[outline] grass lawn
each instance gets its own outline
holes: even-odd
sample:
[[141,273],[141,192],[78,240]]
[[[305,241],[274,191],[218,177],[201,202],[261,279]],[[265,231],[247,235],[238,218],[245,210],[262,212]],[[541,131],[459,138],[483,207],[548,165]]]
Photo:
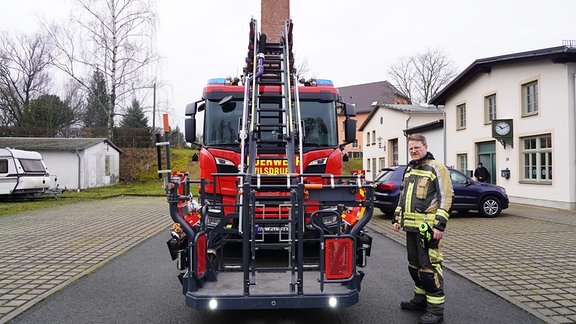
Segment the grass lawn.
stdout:
[[[73,191],[66,192],[56,195],[46,195],[0,200],[0,217],[13,214],[64,205],[87,200],[103,199],[126,195],[153,196],[162,196],[166,194],[163,188],[163,180],[158,178],[155,164],[153,169],[148,166],[143,170],[148,170],[134,175],[135,182],[129,183],[122,183],[111,186],[87,189],[79,192]],[[171,161],[173,170],[185,170],[189,172],[191,179],[199,179],[199,171],[197,162],[191,162],[191,156],[198,150],[182,149],[171,149]],[[344,163],[343,174],[348,175],[353,170],[362,168],[362,159],[350,159],[350,161]],[[139,161],[142,159],[141,155],[135,160]],[[195,186],[191,186],[191,190],[197,190]],[[144,168],[131,168],[141,170]],[[133,160],[127,163],[135,163]],[[156,157],[152,157],[154,161]]]

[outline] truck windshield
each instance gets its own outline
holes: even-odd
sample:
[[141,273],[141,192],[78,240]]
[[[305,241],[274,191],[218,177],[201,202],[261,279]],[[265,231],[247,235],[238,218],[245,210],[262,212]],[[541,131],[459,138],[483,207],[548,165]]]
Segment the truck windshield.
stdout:
[[[218,103],[218,100],[207,100],[206,103],[204,126],[204,144],[208,146],[239,145],[239,122],[242,117],[243,100],[238,100],[232,101],[222,108]],[[338,141],[337,134],[337,120],[335,104],[331,101],[319,101],[301,100],[300,104],[302,119],[304,122],[304,146],[315,147],[327,147],[336,146]],[[262,128],[261,139],[269,140],[278,138],[282,131],[279,127],[269,127]],[[261,123],[265,123],[275,125],[281,124],[276,113],[266,111],[261,113]],[[259,105],[263,108],[270,108],[279,107],[280,102],[274,102],[262,103]]]

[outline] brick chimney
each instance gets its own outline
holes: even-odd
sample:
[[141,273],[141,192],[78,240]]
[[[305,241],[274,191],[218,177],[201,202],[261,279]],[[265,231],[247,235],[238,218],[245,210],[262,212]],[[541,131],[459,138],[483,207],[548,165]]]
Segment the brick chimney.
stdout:
[[278,43],[284,34],[284,22],[290,18],[290,0],[261,0],[261,24],[260,28],[261,32],[267,35],[267,41],[271,43]]

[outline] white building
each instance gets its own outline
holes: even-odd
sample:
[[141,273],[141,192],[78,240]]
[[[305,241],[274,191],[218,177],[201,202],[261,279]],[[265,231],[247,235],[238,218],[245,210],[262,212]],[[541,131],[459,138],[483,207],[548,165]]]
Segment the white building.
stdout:
[[427,137],[429,149],[439,161],[444,162],[444,135],[442,127],[443,110],[433,107],[409,105],[401,105],[386,104],[375,106],[359,128],[362,133],[364,143],[363,152],[363,167],[366,172],[366,180],[373,180],[381,169],[388,166],[405,164],[410,160],[407,148],[406,134],[421,132]]
[[106,186],[118,183],[119,179],[120,159],[121,150],[105,138],[38,138],[16,137],[0,137],[0,147],[7,147],[40,152],[49,173],[57,176],[57,183],[60,189],[77,190]]
[[476,60],[430,101],[435,105],[443,105],[446,113],[445,126],[447,136],[446,147],[446,164],[462,171],[473,170],[479,161],[489,169],[493,183],[505,187],[512,202],[522,203],[575,210],[576,204],[576,48],[565,46],[556,47]]

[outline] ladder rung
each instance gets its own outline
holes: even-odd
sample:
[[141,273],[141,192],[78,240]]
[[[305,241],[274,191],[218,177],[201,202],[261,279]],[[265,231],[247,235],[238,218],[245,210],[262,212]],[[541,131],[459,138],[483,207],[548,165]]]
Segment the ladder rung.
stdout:
[[[261,112],[284,112],[287,110],[283,108],[258,108],[257,110]],[[271,97],[277,97],[275,96],[263,96],[268,98]],[[286,97],[284,96],[277,96],[280,97]]]
[[287,272],[292,270],[292,268],[290,267],[256,267],[253,269],[257,272]]
[[267,250],[283,249],[290,248],[292,244],[290,243],[261,243],[256,242],[254,245],[256,249]]
[[[265,129],[270,128],[286,127],[286,124],[282,123],[273,124],[269,123],[265,124],[259,123],[256,124],[257,127]],[[276,116],[272,117],[275,118],[276,118]]]
[[283,225],[292,223],[292,219],[288,218],[283,219],[279,218],[273,218],[275,219],[269,218],[265,219],[255,218],[254,220],[255,224],[279,224]]

